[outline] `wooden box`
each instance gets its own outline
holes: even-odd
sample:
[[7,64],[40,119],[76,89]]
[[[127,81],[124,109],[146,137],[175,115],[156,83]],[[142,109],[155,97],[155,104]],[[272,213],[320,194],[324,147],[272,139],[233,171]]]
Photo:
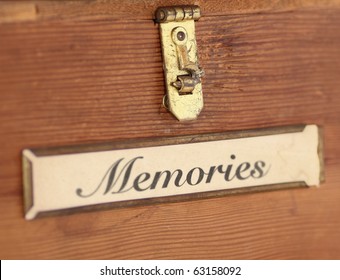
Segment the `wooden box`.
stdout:
[[[199,1],[168,0],[136,1],[97,0],[91,1],[0,1],[0,257],[4,259],[340,259],[340,0],[276,1],[261,0]],[[322,127],[324,136],[325,181],[320,188],[283,190],[227,196],[205,199],[64,215],[25,221],[23,211],[21,152],[26,147],[47,147],[98,143],[119,140],[179,136],[244,130],[298,124],[316,124]],[[196,4],[202,8],[202,17],[196,24],[196,35],[200,62],[206,72],[203,81],[204,109],[196,121],[178,122],[162,105],[164,85],[159,29],[152,19],[158,6]]]

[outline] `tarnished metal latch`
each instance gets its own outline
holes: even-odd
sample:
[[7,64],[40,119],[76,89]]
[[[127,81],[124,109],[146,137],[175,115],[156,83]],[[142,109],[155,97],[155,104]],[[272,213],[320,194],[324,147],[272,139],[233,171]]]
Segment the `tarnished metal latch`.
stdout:
[[195,26],[194,21],[200,19],[200,8],[197,6],[181,6],[177,7],[161,7],[156,10],[156,22],[160,23],[160,30],[163,55],[163,65],[166,83],[167,94],[164,97],[164,104],[174,115],[179,121],[193,120],[197,118],[203,107],[203,100],[201,78],[203,75],[203,71],[199,66],[195,33]]

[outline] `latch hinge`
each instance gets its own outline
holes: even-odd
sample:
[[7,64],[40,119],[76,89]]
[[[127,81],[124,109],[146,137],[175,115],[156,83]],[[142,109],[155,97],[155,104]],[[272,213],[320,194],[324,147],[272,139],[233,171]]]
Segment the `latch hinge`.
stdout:
[[199,66],[195,33],[195,26],[194,21],[200,19],[200,8],[197,6],[179,6],[177,7],[161,7],[156,10],[156,22],[160,23],[160,29],[163,58],[163,65],[166,83],[166,87],[167,93],[164,99],[164,104],[175,116],[179,121],[192,120],[197,118],[203,107],[203,102],[201,78],[204,74],[203,70]]

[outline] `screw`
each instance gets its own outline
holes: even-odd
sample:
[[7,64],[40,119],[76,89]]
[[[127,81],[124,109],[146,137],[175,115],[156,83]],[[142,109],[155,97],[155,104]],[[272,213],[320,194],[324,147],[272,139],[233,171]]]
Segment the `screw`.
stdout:
[[184,32],[183,31],[179,31],[177,34],[177,38],[179,41],[183,41],[184,40],[186,36]]

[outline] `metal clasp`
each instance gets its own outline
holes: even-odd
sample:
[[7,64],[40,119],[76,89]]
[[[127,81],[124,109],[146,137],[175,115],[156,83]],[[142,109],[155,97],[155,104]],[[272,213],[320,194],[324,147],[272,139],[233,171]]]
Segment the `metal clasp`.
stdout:
[[166,83],[166,87],[167,93],[164,99],[164,104],[175,117],[181,121],[198,119],[197,118],[203,107],[203,100],[201,78],[204,73],[200,67],[198,62],[197,45],[195,35],[195,26],[194,21],[200,19],[200,8],[197,6],[182,6],[178,7],[161,7],[156,10],[156,22],[160,23],[160,29],[163,58],[163,65]]

